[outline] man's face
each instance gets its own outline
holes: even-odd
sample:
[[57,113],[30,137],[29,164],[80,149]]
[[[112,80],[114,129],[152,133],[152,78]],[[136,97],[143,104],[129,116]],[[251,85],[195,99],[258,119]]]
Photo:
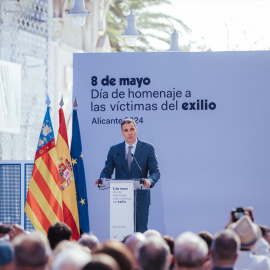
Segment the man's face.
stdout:
[[137,128],[135,127],[133,123],[129,123],[131,124],[124,124],[122,127],[122,132],[121,130],[123,137],[124,137],[126,142],[127,142],[127,144],[131,145],[135,143],[136,141],[137,132]]

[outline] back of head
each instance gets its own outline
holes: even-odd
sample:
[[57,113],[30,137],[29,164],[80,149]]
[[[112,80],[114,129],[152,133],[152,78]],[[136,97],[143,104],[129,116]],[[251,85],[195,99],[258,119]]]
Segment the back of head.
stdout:
[[270,228],[265,225],[259,225],[260,229],[261,229],[262,237],[265,237],[267,233],[269,233],[270,232]]
[[16,237],[13,241],[16,267],[20,268],[24,267],[39,268],[44,268],[48,261],[50,250],[49,244],[47,238],[42,234],[38,232],[34,232],[30,234],[21,234]]
[[5,267],[6,266],[10,264],[14,261],[14,249],[11,243],[9,242],[0,242],[0,269]]
[[142,270],[161,270],[168,269],[169,265],[169,258],[170,253],[168,244],[160,237],[149,237],[146,241],[142,243],[138,251],[138,258],[137,258],[140,266]]
[[93,250],[93,254],[106,254],[112,256],[117,262],[120,268],[120,270],[133,270],[135,265],[135,262],[132,254],[131,253],[122,242],[120,242],[111,240],[105,242],[101,245],[97,249]]
[[158,231],[151,229],[146,231],[142,234],[147,238],[152,237],[161,237],[162,239],[162,236]]
[[217,234],[214,239],[211,247],[213,260],[215,266],[219,266],[224,265],[225,262],[226,264],[227,265],[233,265],[237,257],[237,253],[240,247],[240,240],[236,233],[233,231],[229,229],[225,229]]
[[120,270],[120,269],[115,259],[112,257],[106,254],[95,254],[97,255],[93,255],[92,259],[87,265],[86,264],[82,270]]
[[77,243],[76,242],[72,242],[70,243],[74,243],[68,247],[67,248],[60,251],[56,254],[51,264],[51,270],[79,270],[83,268],[87,263],[91,261],[91,252],[86,248],[81,246]]
[[52,250],[53,249],[54,249],[58,243],[62,241],[63,240],[70,240],[72,233],[72,232],[69,226],[66,224],[62,222],[58,222],[49,227],[47,236]]
[[174,238],[168,235],[164,235],[161,237],[165,240],[169,247],[170,251],[170,252],[173,256],[174,252],[174,248],[175,244]]
[[213,237],[211,233],[207,231],[202,231],[198,233],[198,237],[199,236],[205,241],[207,245],[209,250],[210,250],[211,245],[212,243]]
[[261,231],[259,227],[259,226],[252,222],[249,216],[243,215],[237,222],[230,225],[229,228],[233,230],[239,237],[241,242],[241,250],[251,250],[254,246],[261,236]]
[[79,240],[78,242],[79,244],[87,247],[91,250],[92,250],[100,245],[100,243],[98,239],[95,235],[85,234],[83,234]]
[[206,257],[208,253],[208,248],[205,242],[202,238],[195,234],[191,232],[186,232],[182,234],[176,239],[175,246],[175,250],[174,254],[175,258],[175,265],[177,266],[190,268],[201,267],[203,264]]
[[136,255],[138,248],[138,246],[146,240],[145,236],[141,233],[139,232],[137,232],[133,234],[128,236],[125,240],[124,244],[125,244],[134,256]]

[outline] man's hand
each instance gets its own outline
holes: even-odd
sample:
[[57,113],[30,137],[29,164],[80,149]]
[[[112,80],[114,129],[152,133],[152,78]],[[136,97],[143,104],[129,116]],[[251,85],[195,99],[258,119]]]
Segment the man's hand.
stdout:
[[149,189],[151,185],[151,181],[149,179],[145,179],[144,182],[144,187],[148,189],[148,187]]
[[[95,182],[95,186],[97,186],[99,184],[99,186],[104,186],[104,180],[107,178],[99,178],[101,179],[96,179]],[[99,181],[102,180],[102,183],[99,183]]]
[[11,227],[11,231],[9,233],[10,240],[12,240],[18,235],[24,233],[26,233],[22,227],[23,226],[21,226],[17,224],[13,224]]

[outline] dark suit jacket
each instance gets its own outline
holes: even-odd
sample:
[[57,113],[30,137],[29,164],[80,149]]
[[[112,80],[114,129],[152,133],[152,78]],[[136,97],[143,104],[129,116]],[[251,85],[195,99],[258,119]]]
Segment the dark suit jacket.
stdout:
[[[112,146],[109,151],[108,154],[104,169],[102,170],[101,177],[104,178],[111,178],[111,177],[115,168],[115,179],[122,179],[124,180],[129,179],[148,178],[151,182],[151,189],[160,178],[159,166],[158,164],[154,146],[148,143],[138,140],[135,151],[133,160],[129,171],[127,166],[125,148],[125,142]],[[150,206],[150,190],[138,190],[137,194],[136,207]],[[141,168],[137,165],[135,159],[136,159]]]

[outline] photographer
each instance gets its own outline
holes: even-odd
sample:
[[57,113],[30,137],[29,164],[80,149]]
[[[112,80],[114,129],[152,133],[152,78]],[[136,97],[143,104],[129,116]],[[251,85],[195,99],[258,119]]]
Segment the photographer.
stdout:
[[233,230],[239,237],[241,242],[241,248],[238,254],[238,257],[235,264],[236,269],[248,269],[269,270],[270,268],[270,261],[268,256],[254,254],[253,249],[256,245],[259,240],[262,239],[260,230],[259,226],[252,222],[248,215],[243,215],[240,219],[230,225],[229,229]]
[[[244,208],[239,207],[239,208],[234,209],[231,211],[230,220],[226,228],[232,224],[236,222],[243,216],[248,216],[253,223],[256,224],[255,221],[254,212],[252,207],[248,207]],[[257,244],[253,246],[252,250],[253,254],[259,255],[263,255],[269,257],[270,257],[269,246],[268,242],[262,237],[260,237],[256,243]]]
[[17,224],[8,225],[4,225],[4,224],[0,222],[0,242],[5,241],[11,241],[18,235],[23,233],[27,233],[27,232],[23,230],[22,226],[21,226]]

